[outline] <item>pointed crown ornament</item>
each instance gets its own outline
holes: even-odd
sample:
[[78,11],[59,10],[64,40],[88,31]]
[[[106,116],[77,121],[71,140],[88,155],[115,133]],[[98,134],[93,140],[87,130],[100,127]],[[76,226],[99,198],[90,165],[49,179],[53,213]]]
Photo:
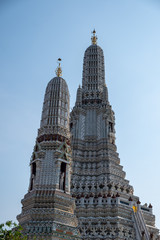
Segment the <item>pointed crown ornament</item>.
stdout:
[[61,77],[62,75],[61,62],[61,58],[58,58],[58,66],[55,72],[56,72],[57,77]]
[[93,34],[91,38],[93,46],[94,45],[98,44],[97,43],[97,39],[98,39],[96,35],[95,36],[96,33],[95,28],[92,33]]

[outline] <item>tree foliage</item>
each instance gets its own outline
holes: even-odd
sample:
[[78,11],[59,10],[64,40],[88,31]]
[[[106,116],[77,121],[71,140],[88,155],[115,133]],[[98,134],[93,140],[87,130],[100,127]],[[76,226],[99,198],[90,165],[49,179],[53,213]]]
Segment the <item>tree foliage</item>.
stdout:
[[11,221],[8,221],[4,224],[0,224],[0,240],[27,240],[27,236],[24,236],[22,233],[22,227]]

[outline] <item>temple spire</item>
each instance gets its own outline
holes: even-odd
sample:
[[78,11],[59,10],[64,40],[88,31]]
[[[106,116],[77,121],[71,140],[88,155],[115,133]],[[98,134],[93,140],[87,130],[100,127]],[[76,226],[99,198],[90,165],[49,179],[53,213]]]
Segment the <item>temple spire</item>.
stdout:
[[84,56],[83,67],[83,71],[82,88],[86,91],[95,91],[93,92],[99,91],[103,92],[103,89],[105,81],[105,75],[104,60],[104,56],[103,51],[100,46],[97,45],[97,40],[96,31],[94,30],[92,34],[92,43],[86,50]]
[[62,75],[61,62],[61,58],[58,58],[58,66],[55,72],[56,72],[57,77],[61,77]]
[[[71,140],[71,136],[69,128],[69,111],[70,107],[69,102],[69,90],[66,81],[60,77],[62,72],[60,64],[61,59],[59,57],[57,70],[56,72],[57,76],[51,79],[48,84],[45,91],[41,122],[41,123],[30,163],[31,172],[28,192],[24,197],[22,201],[23,206],[21,214],[16,217],[23,229],[23,234],[27,236],[28,239],[34,239],[34,235],[38,239],[57,240],[62,239],[62,235],[64,240],[70,239],[81,240],[78,228],[77,229],[78,223],[75,213],[74,215],[75,202],[70,193],[70,182],[72,169]],[[45,214],[43,209],[46,209]]]
[[96,33],[95,28],[92,33],[93,34],[91,38],[93,46],[94,45],[98,44],[97,43],[97,39],[98,39],[96,35],[95,36]]

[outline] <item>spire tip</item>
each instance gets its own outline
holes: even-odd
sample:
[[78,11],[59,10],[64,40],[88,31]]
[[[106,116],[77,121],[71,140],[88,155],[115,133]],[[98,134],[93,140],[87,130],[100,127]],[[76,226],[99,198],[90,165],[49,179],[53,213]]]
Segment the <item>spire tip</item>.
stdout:
[[96,35],[95,36],[96,33],[95,28],[92,33],[93,34],[91,38],[93,46],[94,45],[98,44],[97,43],[97,39],[98,39]]
[[61,77],[62,75],[61,63],[62,59],[60,58],[58,58],[58,67],[57,67],[55,72],[56,72],[57,77]]

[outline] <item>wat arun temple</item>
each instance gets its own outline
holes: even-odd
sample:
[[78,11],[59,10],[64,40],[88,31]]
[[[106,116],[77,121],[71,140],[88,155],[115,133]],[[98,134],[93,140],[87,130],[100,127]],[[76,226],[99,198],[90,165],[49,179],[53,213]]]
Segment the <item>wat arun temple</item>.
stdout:
[[155,217],[152,212],[152,205],[142,205],[138,197],[134,195],[134,189],[126,178],[123,168],[120,164],[120,160],[115,141],[115,115],[109,102],[107,86],[105,82],[105,75],[104,56],[102,48],[97,43],[97,37],[94,29],[91,39],[91,44],[86,50],[84,54],[82,81],[82,87],[77,82],[78,87],[75,105],[71,113],[69,111],[70,107],[69,90],[66,82],[62,77],[61,59],[59,59],[59,64],[56,70],[56,77],[50,80],[46,88],[40,125],[30,163],[31,170],[28,191],[22,200],[22,212],[17,217],[27,239],[60,240],[76,240],[80,239],[85,240],[159,240],[159,231],[155,225]]

